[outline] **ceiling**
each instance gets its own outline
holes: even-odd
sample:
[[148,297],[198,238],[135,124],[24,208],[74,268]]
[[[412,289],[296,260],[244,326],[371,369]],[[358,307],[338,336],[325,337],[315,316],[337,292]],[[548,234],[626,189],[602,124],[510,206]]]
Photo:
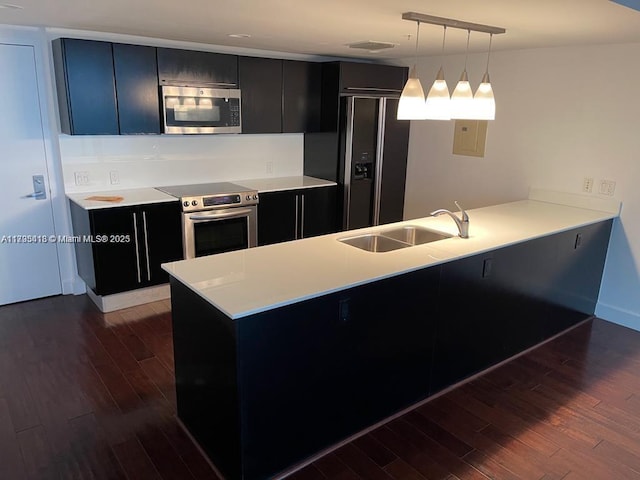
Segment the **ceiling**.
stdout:
[[[640,42],[640,12],[607,0],[432,0],[172,0],[0,0],[0,24],[32,25],[117,33],[182,41],[312,55],[390,59],[414,56],[416,23],[401,19],[402,12],[411,11],[463,21],[502,27],[508,31],[493,38],[493,50],[501,50],[593,44]],[[420,36],[420,55],[436,55],[440,53],[442,38],[442,27],[421,23]],[[446,54],[460,53],[465,50],[466,30],[447,29]],[[376,53],[348,48],[347,44],[369,40],[392,43],[396,47]],[[470,51],[487,51],[488,34],[471,33]],[[249,38],[232,38],[229,34],[249,34]],[[640,3],[636,0],[619,0],[623,3]]]

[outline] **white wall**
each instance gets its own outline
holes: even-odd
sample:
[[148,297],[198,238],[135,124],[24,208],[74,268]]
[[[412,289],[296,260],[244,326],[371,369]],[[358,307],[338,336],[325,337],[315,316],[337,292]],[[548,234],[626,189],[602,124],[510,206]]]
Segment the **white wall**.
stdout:
[[[614,227],[596,314],[605,319],[640,329],[640,191],[634,182],[640,181],[640,139],[637,116],[640,111],[640,96],[637,89],[640,76],[640,44],[627,44],[528,50],[492,53],[490,71],[497,104],[496,120],[489,123],[485,157],[479,158],[452,155],[453,122],[422,121],[411,124],[405,218],[421,217],[437,207],[452,208],[455,199],[467,208],[526,198],[530,186],[581,194],[584,176],[595,178],[594,196],[601,178],[616,181],[615,198],[623,202],[622,214]],[[440,58],[424,59],[419,62],[419,75],[427,91],[439,67]],[[454,88],[464,60],[461,56],[445,57],[444,66],[450,89]],[[468,70],[472,86],[476,87],[484,70],[485,55],[469,56]]]

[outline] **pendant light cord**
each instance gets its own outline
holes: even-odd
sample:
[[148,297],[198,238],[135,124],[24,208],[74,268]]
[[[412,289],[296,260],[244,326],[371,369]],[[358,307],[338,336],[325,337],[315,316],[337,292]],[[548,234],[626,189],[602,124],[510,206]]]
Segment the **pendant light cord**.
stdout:
[[417,21],[417,29],[416,40],[415,59],[415,64],[417,67],[418,59],[418,51],[419,39],[420,25],[420,21]]
[[486,73],[488,74],[489,63],[491,51],[492,41],[493,33],[490,33],[490,39],[488,52],[486,68]]
[[443,27],[444,29],[442,45],[441,54],[441,66],[444,59],[445,43],[446,35],[446,31],[447,27],[445,24]]
[[467,40],[465,56],[464,70],[466,71],[468,54],[469,47],[470,35],[471,30],[469,29],[468,28],[468,33]]

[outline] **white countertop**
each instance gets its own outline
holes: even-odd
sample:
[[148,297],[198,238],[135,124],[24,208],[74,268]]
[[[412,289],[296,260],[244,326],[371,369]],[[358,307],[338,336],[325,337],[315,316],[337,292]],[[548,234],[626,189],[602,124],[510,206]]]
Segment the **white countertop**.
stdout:
[[336,185],[334,182],[307,176],[294,176],[292,177],[280,177],[234,181],[234,183],[256,190],[261,193],[276,191],[321,187]]
[[[402,225],[416,225],[457,235],[457,228],[451,218],[445,215],[418,219],[289,242],[165,264],[162,268],[231,318],[236,319],[256,313],[438,264],[616,217],[619,212],[619,204],[589,206],[598,210],[541,201],[544,195],[530,195],[539,200],[525,200],[467,211],[470,218],[469,239],[463,239],[456,236],[444,240],[382,253],[371,253],[337,241],[338,238],[379,231]],[[570,199],[582,196],[569,195],[561,198],[571,204],[581,204]]]
[[[133,189],[75,193],[68,193],[67,197],[83,208],[88,210],[92,209],[109,208],[142,204],[176,201],[175,197],[150,187]],[[337,185],[333,182],[308,176],[291,176],[289,177],[280,177],[242,180],[231,182],[257,191],[261,193],[276,191],[321,187]],[[92,196],[120,196],[125,198],[121,202],[98,201],[85,200]]]
[[[97,192],[69,193],[66,196],[81,207],[87,210],[105,208],[110,208],[143,204],[177,201],[177,198],[159,191],[153,188],[136,188],[138,189],[116,190]],[[87,200],[85,199],[92,196],[120,196],[124,198],[121,202],[98,201]]]

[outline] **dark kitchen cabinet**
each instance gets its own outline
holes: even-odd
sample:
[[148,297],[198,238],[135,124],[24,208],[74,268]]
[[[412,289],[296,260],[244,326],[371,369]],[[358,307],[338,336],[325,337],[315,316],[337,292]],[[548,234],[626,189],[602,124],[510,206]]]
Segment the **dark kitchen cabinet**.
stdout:
[[166,48],[157,48],[157,54],[158,76],[160,84],[196,86],[204,86],[226,88],[238,88],[238,57],[235,55],[189,50]]
[[322,63],[287,60],[282,60],[282,68],[282,133],[302,133],[319,131],[320,126],[321,106],[322,71]]
[[237,319],[231,320],[183,285],[172,281],[172,303],[178,408],[179,417],[226,478],[273,478],[287,467],[412,404],[428,394],[435,312],[423,306],[437,300],[438,267],[420,271]]
[[155,47],[121,44],[113,44],[113,66],[115,74],[117,97],[117,104],[120,134],[160,134],[160,113],[158,79]]
[[240,56],[238,62],[239,82],[242,95],[242,133],[280,133],[282,129],[282,60],[267,58]]
[[594,315],[612,224],[611,220],[548,236],[534,239],[490,252],[443,264],[441,276],[439,305],[440,311],[436,335],[431,392],[436,392],[506,359]]
[[171,202],[133,206],[86,210],[71,201],[71,211],[74,233],[81,241],[75,243],[79,275],[97,295],[107,295],[168,282],[168,275],[160,267],[161,263],[182,259],[181,211],[179,202]]
[[407,79],[407,68],[395,66],[378,64],[351,62],[339,62],[340,76],[340,91],[344,94],[369,93],[378,95],[387,94],[394,94],[399,96]]
[[258,245],[265,245],[331,233],[336,231],[337,227],[336,205],[337,189],[336,185],[294,190],[260,193],[260,202],[258,208]]
[[107,42],[65,38],[59,38],[52,42],[60,120],[62,133],[81,135],[117,135],[119,131],[115,81],[113,63],[112,44]]

